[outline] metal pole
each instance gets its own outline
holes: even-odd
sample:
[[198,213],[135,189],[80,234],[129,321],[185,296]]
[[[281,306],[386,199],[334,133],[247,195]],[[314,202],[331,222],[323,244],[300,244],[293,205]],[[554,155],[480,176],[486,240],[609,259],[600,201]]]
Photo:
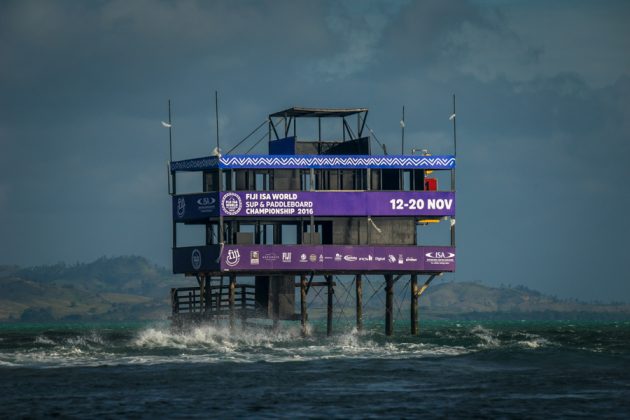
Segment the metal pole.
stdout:
[[357,274],[355,278],[356,288],[356,327],[359,332],[363,329],[362,314],[363,301],[362,297],[362,278],[361,274]]
[[412,273],[411,278],[411,311],[410,315],[411,323],[411,335],[418,335],[418,307],[417,284],[417,275]]
[[[455,94],[453,94],[453,112],[452,116],[453,126],[454,155],[455,158],[457,155],[456,129],[456,101]],[[456,236],[455,219],[452,217],[450,225],[450,238],[451,246],[454,247],[456,246]],[[453,167],[451,170],[451,191],[455,192],[456,188],[456,171]]]
[[392,274],[385,275],[386,283],[386,319],[385,332],[387,336],[391,336],[393,333],[393,276]]
[[171,101],[169,98],[168,103],[168,113],[169,133],[169,153],[170,161],[172,162],[172,135],[172,131],[171,110]]
[[405,153],[405,146],[404,148],[405,142],[405,106],[403,106],[402,109],[401,131],[401,154],[404,155]]
[[[172,225],[172,247],[174,251],[177,246],[177,224],[174,217],[173,216]],[[172,188],[173,196],[175,196],[177,191],[176,190],[176,172],[171,171],[172,177]]]
[[325,276],[327,284],[327,298],[328,296],[327,303],[327,334],[329,337],[332,333],[333,311],[333,292],[334,294],[332,276],[328,275],[329,276]]
[[301,320],[302,336],[306,336],[307,309],[306,280],[306,276],[301,274],[300,279],[300,300],[301,316]]
[[321,142],[321,118],[318,117],[318,141]]
[[454,150],[454,155],[456,158],[457,152],[456,131],[456,98],[454,93],[453,95],[453,115],[452,113],[453,119],[452,117],[453,125],[453,130]]
[[218,107],[218,93],[219,92],[215,91],[215,110],[216,130],[216,143],[217,151],[218,153],[220,148],[219,135],[219,128]]

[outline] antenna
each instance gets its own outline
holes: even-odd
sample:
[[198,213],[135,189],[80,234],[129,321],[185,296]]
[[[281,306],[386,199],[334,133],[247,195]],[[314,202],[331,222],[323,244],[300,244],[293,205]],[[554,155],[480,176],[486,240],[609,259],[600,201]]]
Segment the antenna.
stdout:
[[404,144],[405,124],[405,106],[403,106],[402,109],[402,118],[400,122],[401,128],[401,154],[404,155],[404,148],[405,150]]
[[171,101],[169,98],[168,103],[168,110],[169,140],[169,156],[171,162],[172,160],[172,131],[171,110]]
[[218,107],[218,93],[215,89],[215,110],[216,130],[216,148],[218,152],[220,150],[219,133],[219,128]]
[[453,124],[453,133],[454,151],[454,155],[456,158],[457,152],[456,129],[456,98],[454,93],[453,96],[453,110],[451,115],[448,120],[452,120]]
[[161,121],[163,127],[168,128],[169,130],[169,157],[171,162],[172,160],[172,131],[171,110],[171,101],[169,98],[168,103],[168,122]]

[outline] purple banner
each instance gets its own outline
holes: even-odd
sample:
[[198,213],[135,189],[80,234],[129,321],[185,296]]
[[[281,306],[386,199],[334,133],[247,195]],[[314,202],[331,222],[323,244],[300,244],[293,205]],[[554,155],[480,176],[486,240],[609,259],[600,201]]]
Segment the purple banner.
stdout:
[[220,213],[225,216],[287,216],[296,217],[313,215],[318,216],[455,216],[455,192],[419,191],[391,191],[349,192],[345,191],[333,192],[308,192],[304,191],[292,192],[276,192],[252,191],[250,192],[221,192],[220,197]]
[[438,272],[445,271],[450,272],[455,270],[455,248],[451,247],[431,246],[346,246],[324,245],[226,245],[220,257],[220,270],[229,271],[342,271],[397,271]]

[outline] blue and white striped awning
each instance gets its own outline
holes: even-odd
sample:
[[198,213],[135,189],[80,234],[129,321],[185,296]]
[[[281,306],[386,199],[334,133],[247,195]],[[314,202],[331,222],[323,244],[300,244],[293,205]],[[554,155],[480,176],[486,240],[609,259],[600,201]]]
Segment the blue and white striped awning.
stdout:
[[435,170],[455,168],[455,157],[451,155],[421,156],[411,155],[372,156],[365,155],[229,155],[220,157],[212,156],[171,162],[171,171],[201,171],[219,168],[226,169],[243,169],[250,168],[273,169],[295,169],[306,168],[329,169],[354,169],[377,168],[406,169],[431,169]]

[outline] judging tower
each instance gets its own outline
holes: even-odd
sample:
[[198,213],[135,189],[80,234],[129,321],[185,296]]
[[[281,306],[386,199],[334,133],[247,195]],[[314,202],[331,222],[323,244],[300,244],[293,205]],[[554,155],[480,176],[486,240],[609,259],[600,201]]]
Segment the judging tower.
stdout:
[[[307,324],[306,299],[310,289],[324,286],[328,292],[327,331],[332,332],[333,276],[352,279],[356,287],[357,327],[362,327],[362,278],[366,275],[381,277],[385,290],[385,332],[392,335],[394,284],[402,277],[411,276],[411,334],[417,334],[418,297],[438,274],[455,271],[455,157],[450,155],[431,156],[426,153],[406,155],[372,154],[370,137],[366,128],[367,109],[325,109],[291,108],[268,115],[268,155],[225,154],[171,162],[169,167],[172,202],[173,239],[173,272],[196,278],[196,286],[171,289],[173,320],[177,323],[225,318],[233,325],[240,319],[264,318],[274,320],[301,320],[303,326]],[[182,172],[198,172],[201,176],[201,193],[177,194],[177,175]],[[441,246],[421,243],[422,229],[437,223],[446,224],[448,237]],[[178,246],[178,229],[185,224],[204,231],[205,241],[195,246]],[[297,125],[303,119],[316,120],[318,139],[310,140],[299,139]],[[322,140],[322,120],[338,120],[342,135],[332,140]],[[425,277],[422,286],[418,285],[418,277]]]

